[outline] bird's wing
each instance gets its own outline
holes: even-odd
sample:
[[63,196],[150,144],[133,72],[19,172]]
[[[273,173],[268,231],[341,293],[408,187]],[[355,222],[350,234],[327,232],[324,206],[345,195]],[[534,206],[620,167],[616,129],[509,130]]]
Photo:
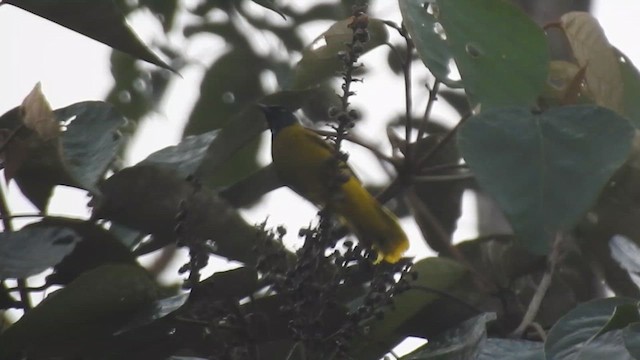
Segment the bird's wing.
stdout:
[[[319,145],[323,148],[327,150],[328,154],[327,157],[335,155],[335,149],[328,143],[323,139],[316,133],[311,130],[305,128],[305,135],[308,139],[308,141],[313,142]],[[346,163],[341,161],[340,164],[342,169],[349,175],[353,177],[361,184],[361,181],[351,168]]]

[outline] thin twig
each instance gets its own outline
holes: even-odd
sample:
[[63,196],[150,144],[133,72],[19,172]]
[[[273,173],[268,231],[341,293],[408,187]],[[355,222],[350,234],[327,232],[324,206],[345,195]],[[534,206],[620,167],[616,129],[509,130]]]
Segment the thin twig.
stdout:
[[558,232],[556,235],[549,258],[547,268],[531,300],[527,310],[519,326],[512,332],[511,336],[515,338],[521,338],[524,332],[533,322],[537,315],[542,302],[550,286],[557,263],[560,256],[561,243],[563,240],[563,236],[562,232]]
[[[347,134],[344,139],[350,142],[365,148],[374,154],[378,158],[384,161],[389,163],[395,167],[397,166],[397,162],[394,158],[387,155],[383,153],[373,145],[368,143],[362,139],[358,137],[351,134]],[[320,135],[325,136],[335,136],[335,132],[333,131],[309,129]]]
[[443,164],[439,165],[435,165],[421,170],[420,173],[423,175],[427,175],[427,174],[436,172],[452,170],[468,170],[468,165],[466,164]]
[[468,113],[460,119],[460,120],[455,126],[455,127],[450,130],[432,149],[419,159],[418,163],[418,168],[429,160],[440,151],[448,142],[452,140],[459,129],[466,120],[471,117],[471,113]]
[[430,119],[430,115],[434,104],[438,99],[437,95],[441,82],[436,78],[433,87],[429,91],[429,95],[428,100],[423,118],[420,124],[418,132],[418,139],[422,138],[426,132],[428,124]]

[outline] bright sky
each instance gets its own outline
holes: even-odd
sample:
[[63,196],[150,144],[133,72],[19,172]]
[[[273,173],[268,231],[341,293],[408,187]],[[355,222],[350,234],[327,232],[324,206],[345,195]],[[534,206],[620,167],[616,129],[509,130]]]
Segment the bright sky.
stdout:
[[[103,99],[113,82],[109,70],[108,54],[110,50],[104,45],[8,5],[0,6],[0,80],[0,114],[19,104],[37,82],[41,82],[43,91],[54,108],[63,107],[73,103],[88,100]],[[198,71],[186,71],[172,86],[175,96],[168,101],[158,113],[150,117],[142,126],[139,137],[127,159],[131,163],[141,160],[150,153],[178,141],[180,130],[192,104],[196,98],[197,81],[202,74]],[[634,34],[638,32],[637,15],[640,11],[640,3],[626,0],[595,1],[594,12],[601,23],[611,43],[623,51],[636,64],[640,64],[640,47]],[[271,226],[286,222],[291,230],[307,225],[317,211],[285,188],[269,194],[264,205],[244,213],[250,222],[260,222],[268,215]],[[402,84],[398,84],[397,89],[389,90],[389,77],[374,71],[364,85],[358,85],[357,101],[372,104],[382,101],[390,105],[380,111],[391,113],[402,109],[403,101],[389,102],[390,93],[402,95]],[[86,217],[86,197],[80,192],[63,189],[57,191],[66,195],[52,202],[50,210],[54,213]],[[19,190],[12,185],[9,190],[9,203],[14,213],[34,213],[33,207],[21,198]],[[411,254],[425,256],[426,252],[415,225],[410,219],[402,223],[412,238],[418,237],[412,244]],[[395,2],[378,2],[378,12],[395,21],[400,21]],[[378,166],[356,166],[356,170],[365,178],[378,178],[385,175]],[[386,52],[374,52],[363,60],[367,62],[385,61]],[[356,148],[352,148],[352,161],[356,164],[363,164],[358,159],[366,159],[367,154]],[[373,123],[367,130],[367,134],[384,134],[384,128]],[[309,42],[324,29],[315,27],[309,29],[308,38]],[[461,239],[473,235],[473,229],[456,235]],[[474,221],[466,218],[462,227],[469,229]],[[375,143],[386,144],[386,139],[370,137]],[[296,204],[295,219],[291,218],[291,204]],[[265,164],[270,159],[266,150],[263,157]],[[376,116],[383,117],[376,107]],[[286,204],[280,208],[275,203]],[[224,262],[218,262],[218,266],[224,266]],[[415,106],[423,108],[419,102]]]

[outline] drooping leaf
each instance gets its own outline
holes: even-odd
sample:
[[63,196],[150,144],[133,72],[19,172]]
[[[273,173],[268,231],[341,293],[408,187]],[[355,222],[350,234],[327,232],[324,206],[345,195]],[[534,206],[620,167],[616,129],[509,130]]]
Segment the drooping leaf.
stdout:
[[620,86],[622,82],[621,70],[615,55],[615,50],[611,45],[598,21],[590,14],[586,12],[570,12],[561,17],[560,23],[566,35],[576,60],[579,66],[586,69],[585,78],[587,85],[597,104],[615,111],[620,114],[624,114],[624,86]]
[[158,293],[158,288],[145,269],[138,266],[126,265],[104,265],[83,274],[64,288],[50,295],[36,307],[26,314],[6,331],[0,335],[0,358],[5,359],[18,358],[17,354],[21,352],[31,358],[80,357],[86,351],[96,351],[100,344],[129,319],[132,315],[155,299]]
[[112,0],[103,1],[81,0],[64,0],[52,1],[30,0],[6,0],[2,2],[10,4],[42,17],[135,57],[170,70],[174,70],[144,45],[127,24],[124,15]]
[[[608,298],[604,299],[597,299],[580,305],[561,318],[552,328],[545,343],[545,356],[549,359],[597,359],[603,356],[613,356],[615,350],[624,349],[623,345],[614,341],[593,341],[599,338],[594,336],[609,322],[617,306],[629,304],[635,304],[635,300],[628,298]],[[617,336],[612,330],[611,335]],[[614,357],[624,359],[626,357]],[[608,351],[610,355],[605,355]]]
[[[354,19],[350,18],[335,23],[329,29],[319,36],[307,47],[302,51],[302,58],[295,67],[295,72],[293,82],[291,88],[295,90],[301,90],[316,85],[329,78],[338,75],[345,64],[338,57],[338,53],[347,50],[345,43],[349,43],[352,41],[353,31],[349,26]],[[378,19],[370,18],[368,24],[367,30],[370,37],[368,41],[363,44],[363,54],[368,51],[387,42],[389,36],[386,27],[382,21]]]
[[462,86],[462,82],[458,79],[453,79],[450,66],[454,63],[453,57],[441,24],[437,21],[436,17],[437,7],[433,1],[427,0],[399,0],[399,5],[403,20],[403,23],[410,35],[416,49],[421,59],[425,65],[438,80],[450,87],[455,88]]
[[454,57],[473,109],[480,103],[482,111],[494,107],[515,105],[526,106],[533,106],[542,91],[547,75],[547,68],[549,61],[549,52],[544,32],[525,14],[509,2],[501,0],[439,0],[434,10],[435,18],[442,27],[451,51]]
[[436,338],[429,339],[428,345],[424,346],[424,349],[419,349],[401,359],[406,360],[427,360],[447,358],[474,359],[478,356],[486,338],[486,323],[496,319],[496,313],[485,313],[468,320],[452,329],[446,331]]
[[0,280],[11,278],[23,278],[37,274],[59,263],[66,256],[71,253],[81,239],[75,231],[66,227],[46,226],[48,227],[27,227],[14,232],[0,232]]
[[573,106],[552,109],[541,114],[533,114],[525,108],[506,108],[486,111],[469,119],[460,129],[458,143],[466,161],[475,174],[480,186],[494,197],[510,221],[516,233],[526,247],[535,253],[542,254],[547,252],[556,232],[570,229],[594,203],[605,184],[626,159],[629,153],[633,136],[633,129],[627,121],[608,109],[591,106]]

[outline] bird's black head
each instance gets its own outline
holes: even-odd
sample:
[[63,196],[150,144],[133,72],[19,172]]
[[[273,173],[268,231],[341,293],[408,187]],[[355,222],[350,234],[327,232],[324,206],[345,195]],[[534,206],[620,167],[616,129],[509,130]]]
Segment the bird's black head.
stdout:
[[279,131],[284,128],[290,125],[297,123],[298,121],[296,117],[292,112],[285,108],[281,106],[273,105],[268,105],[258,104],[259,108],[261,109],[265,116],[267,120],[269,127],[274,135]]

